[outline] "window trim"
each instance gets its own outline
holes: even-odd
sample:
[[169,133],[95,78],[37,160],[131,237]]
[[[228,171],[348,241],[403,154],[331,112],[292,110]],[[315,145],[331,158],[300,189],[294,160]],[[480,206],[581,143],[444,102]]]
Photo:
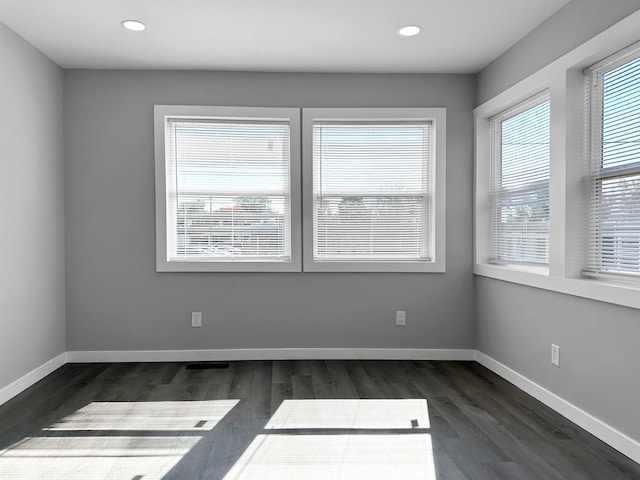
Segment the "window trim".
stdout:
[[[446,108],[306,108],[302,110],[303,178],[303,271],[319,272],[444,272],[446,253],[445,237],[446,221],[445,215],[446,183]],[[317,120],[360,121],[365,120],[376,121],[429,120],[435,123],[435,172],[434,179],[435,187],[432,227],[434,259],[430,262],[420,261],[336,262],[328,261],[316,262],[313,258],[313,204],[313,123]]]
[[[300,174],[300,110],[295,108],[233,107],[174,105],[154,105],[155,178],[156,238],[156,272],[301,272],[301,208],[299,199],[301,195]],[[180,117],[181,116],[191,118],[210,117],[265,120],[274,119],[288,119],[290,127],[290,152],[289,179],[291,204],[290,209],[290,218],[291,260],[287,262],[283,261],[261,261],[257,262],[247,261],[238,262],[172,261],[167,261],[167,194],[166,121],[166,117]]]
[[626,283],[640,287],[640,273],[622,272],[605,272],[598,269],[602,258],[602,238],[598,228],[599,219],[601,214],[601,197],[596,195],[596,191],[600,192],[604,181],[632,176],[637,176],[640,172],[640,162],[636,161],[633,165],[625,166],[603,167],[602,163],[603,157],[602,153],[603,145],[604,77],[610,72],[631,62],[640,61],[640,42],[636,42],[624,49],[602,60],[584,71],[585,79],[585,95],[588,106],[588,114],[585,121],[589,138],[587,154],[590,166],[589,225],[587,253],[587,259],[583,273],[584,277],[600,278],[615,282]]
[[[634,13],[480,105],[474,111],[475,144],[474,273],[481,276],[589,299],[640,309],[640,287],[603,278],[584,278],[581,273],[585,264],[586,204],[589,187],[585,179],[589,178],[589,162],[585,160],[584,89],[584,69],[639,41],[637,27],[640,17],[640,11]],[[486,208],[487,200],[489,136],[488,119],[519,100],[523,100],[549,87],[551,106],[551,137],[550,206],[550,264],[548,275],[531,270],[525,271],[516,267],[492,265],[488,263]]]
[[[492,140],[493,121],[504,115],[506,119],[526,110],[527,106],[532,106],[531,102],[544,96],[549,100],[551,116],[554,112],[553,103],[553,93],[546,79],[538,79],[521,89],[519,84],[485,103],[474,110],[475,162],[474,241],[474,266],[483,266],[482,271],[498,271],[505,272],[500,277],[513,274],[515,279],[526,273],[548,276],[550,272],[552,259],[551,250],[551,224],[549,235],[550,248],[549,265],[539,265],[495,262],[491,259],[492,253],[493,235],[491,222],[492,200],[492,190],[494,154]],[[549,183],[550,211],[552,210],[551,187],[553,176],[553,166],[554,132],[552,127],[550,140],[551,146],[550,175]],[[515,94],[506,95],[515,89]],[[553,116],[550,121],[553,125]]]
[[[494,210],[496,206],[496,199],[499,194],[495,189],[494,185],[499,175],[496,171],[501,170],[503,157],[502,136],[502,124],[505,122],[545,103],[550,103],[549,89],[545,89],[523,100],[518,101],[496,114],[488,118],[490,134],[489,144],[490,152],[490,167],[489,190],[490,199],[489,222],[490,236],[489,243],[488,262],[492,265],[506,266],[521,269],[525,271],[532,271],[544,274],[548,273],[549,263],[537,263],[522,261],[511,261],[494,258],[494,250],[498,244],[496,238],[497,233],[494,229]],[[525,191],[540,190],[528,184],[511,194],[517,195]],[[545,183],[547,196],[549,192],[549,178]],[[508,192],[501,195],[508,198]]]

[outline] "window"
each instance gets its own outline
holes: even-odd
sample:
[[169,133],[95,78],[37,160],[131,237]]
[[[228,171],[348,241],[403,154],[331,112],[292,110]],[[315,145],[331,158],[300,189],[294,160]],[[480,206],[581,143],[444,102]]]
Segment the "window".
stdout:
[[591,193],[592,204],[589,243],[590,261],[586,274],[624,275],[640,277],[640,49],[637,45],[594,66],[587,71],[590,80],[591,110],[591,150],[592,170]]
[[491,145],[491,165],[490,214],[491,244],[490,263],[546,266],[549,262],[549,182],[550,160],[550,110],[548,97],[545,92],[517,105],[490,119]]
[[444,146],[445,116],[444,109],[304,109],[303,114],[305,158],[305,190],[307,227],[305,231],[305,270],[326,271],[444,271]]
[[[304,203],[301,197],[300,109],[222,107],[168,106],[157,105],[155,110],[156,162],[156,262],[158,271],[300,271],[302,267],[301,238],[306,240],[304,269],[310,271],[378,271],[443,272],[445,263],[445,109],[304,109]],[[302,203],[305,207],[303,228]]]
[[[474,109],[475,146],[474,273],[486,277],[634,308],[640,308],[640,144],[640,46],[637,28],[640,12],[637,12],[527,77]],[[547,110],[544,121],[550,126],[548,140],[548,167],[540,162],[538,172],[539,185],[548,184],[546,264],[531,262],[531,254],[524,260],[514,260],[518,256],[500,258],[498,240],[504,230],[498,213],[503,206],[497,202],[507,194],[499,191],[503,178],[500,128],[511,118],[533,116],[536,107]],[[542,91],[548,92],[548,97],[540,96]]]
[[299,110],[214,107],[155,106],[156,148],[157,271],[300,271],[299,255]]

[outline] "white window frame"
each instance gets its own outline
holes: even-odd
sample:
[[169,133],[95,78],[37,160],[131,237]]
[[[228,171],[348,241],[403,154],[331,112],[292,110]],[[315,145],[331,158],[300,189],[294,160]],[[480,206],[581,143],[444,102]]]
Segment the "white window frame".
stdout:
[[[477,275],[614,304],[640,309],[640,289],[637,285],[600,278],[585,278],[582,271],[587,263],[588,209],[590,194],[590,165],[585,127],[585,111],[584,70],[600,61],[640,40],[637,27],[640,20],[640,11],[638,11],[479,106],[474,111],[475,145],[474,272]],[[544,89],[549,89],[551,106],[551,157],[549,190],[550,196],[550,247],[548,272],[515,266],[494,265],[489,263],[489,181],[490,143],[489,118]]]
[[[513,105],[489,119],[491,132],[491,140],[490,144],[491,152],[491,173],[490,184],[492,185],[491,192],[491,209],[490,213],[492,222],[496,221],[496,197],[500,194],[496,190],[495,185],[499,180],[502,164],[502,123],[503,123],[544,103],[549,102],[549,92],[546,90]],[[522,260],[506,260],[494,258],[497,241],[496,239],[497,233],[492,223],[491,225],[491,238],[490,243],[491,247],[490,258],[490,263],[498,265],[515,266],[524,269],[529,269],[541,273],[548,269],[548,262],[544,263],[533,263]],[[530,191],[533,187],[529,184],[515,192],[516,195],[524,191]],[[548,193],[548,181],[547,181],[546,189]],[[507,192],[503,196],[510,196]]]
[[589,238],[587,266],[583,273],[588,277],[602,278],[607,280],[635,283],[640,289],[640,274],[618,272],[614,273],[601,272],[598,268],[602,255],[602,239],[598,231],[598,219],[601,213],[599,199],[595,192],[600,189],[603,181],[623,178],[630,175],[637,176],[640,172],[640,160],[631,166],[602,167],[602,151],[603,123],[602,119],[604,78],[607,73],[633,61],[640,59],[640,43],[636,43],[621,51],[588,68],[585,72],[585,86],[589,107],[587,122],[590,137],[589,146],[589,154],[591,166],[591,181]]
[[[156,271],[162,272],[301,272],[300,150],[300,110],[295,108],[220,107],[210,106],[159,105],[154,105],[156,211]],[[290,163],[289,167],[290,223],[290,242],[291,252],[290,261],[244,261],[240,262],[210,261],[199,261],[191,259],[184,261],[168,260],[167,249],[168,232],[167,215],[167,178],[169,178],[166,150],[166,127],[167,119],[176,117],[195,118],[208,118],[250,120],[288,120],[290,128]]]
[[[326,272],[445,272],[445,242],[446,156],[446,108],[304,108],[303,113],[303,227],[304,252],[303,259],[304,271]],[[432,198],[431,227],[434,256],[428,261],[338,261],[314,261],[313,252],[314,191],[313,186],[313,121],[337,121],[417,121],[426,120],[434,122],[436,139],[434,174],[435,192]]]

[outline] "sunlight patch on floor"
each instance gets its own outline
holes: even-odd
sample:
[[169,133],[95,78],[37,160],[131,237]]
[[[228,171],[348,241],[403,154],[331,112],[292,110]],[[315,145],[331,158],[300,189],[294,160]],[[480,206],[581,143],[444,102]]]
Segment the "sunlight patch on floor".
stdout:
[[167,430],[194,431],[211,430],[236,404],[238,400],[218,400],[214,401],[170,401],[148,402],[93,402],[46,428],[45,431],[110,430],[134,430],[141,431]]
[[350,429],[389,429],[430,428],[427,401],[424,399],[308,399],[306,400],[284,400],[265,427],[267,429],[309,429],[318,428],[329,429],[333,428]]
[[234,408],[239,400],[214,400],[210,401],[140,402],[94,402],[42,430],[41,434],[28,437],[0,453],[0,479],[92,480],[141,478],[145,480],[161,479],[228,413]]
[[[170,448],[173,439],[165,438],[165,447],[161,449],[143,449],[139,446],[126,445],[120,448],[114,447],[106,448],[99,444],[95,450],[79,449],[72,444],[79,443],[76,439],[64,440],[48,449],[34,449],[27,452],[22,451],[0,456],[0,478],[15,480],[29,479],[34,480],[84,480],[123,479],[130,480],[138,475],[145,480],[152,479],[161,480],[200,439],[200,437],[181,438],[181,447]],[[109,444],[111,439],[96,439]],[[136,441],[132,437],[122,441]]]
[[266,425],[263,434],[258,435],[226,475],[224,480],[317,480],[436,480],[436,476],[431,437],[425,430],[430,427],[427,401],[423,399],[306,399],[302,400],[285,400]]
[[249,447],[224,478],[224,480],[361,480],[436,480],[436,475],[430,434],[399,434],[309,435],[270,435],[258,435]]

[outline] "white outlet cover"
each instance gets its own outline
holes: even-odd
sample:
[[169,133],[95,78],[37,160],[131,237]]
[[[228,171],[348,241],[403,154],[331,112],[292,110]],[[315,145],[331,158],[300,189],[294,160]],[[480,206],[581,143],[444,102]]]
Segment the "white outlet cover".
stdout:
[[406,311],[396,311],[396,325],[399,326],[405,326],[406,324]]
[[558,345],[552,344],[551,359],[551,363],[559,367],[560,365],[560,357],[559,359],[560,353],[560,348]]

